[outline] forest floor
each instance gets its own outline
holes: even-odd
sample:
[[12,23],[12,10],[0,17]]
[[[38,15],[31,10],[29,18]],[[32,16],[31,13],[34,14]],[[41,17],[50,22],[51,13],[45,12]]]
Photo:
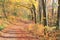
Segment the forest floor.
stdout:
[[[0,31],[0,40],[38,40],[37,37],[35,37],[35,36],[25,30],[26,27],[28,27],[28,24],[25,23],[29,23],[30,24],[29,22],[23,23],[23,22],[19,22],[19,23],[17,23],[18,25],[8,24],[7,27],[5,27],[2,31]],[[0,20],[0,24],[1,24],[4,22],[3,20]],[[25,22],[25,21],[24,21]]]
[[[20,22],[16,23],[17,25],[9,23],[8,25],[4,24],[8,27],[6,27],[1,31],[0,32],[0,40],[45,40],[43,38],[45,37],[41,37],[40,39],[35,35],[34,35],[30,32],[25,30],[28,28],[29,24],[33,24],[31,25],[35,24],[32,22],[26,21],[28,22],[21,20]],[[60,38],[59,34],[60,36],[60,31],[59,30],[55,32],[57,34],[56,38],[58,39],[52,39],[54,40],[60,40],[59,38]],[[0,26],[4,21],[5,20],[0,20]],[[48,40],[47,38],[46,40]],[[14,21],[14,23],[15,23],[15,22]],[[42,29],[42,28],[41,27],[41,29]],[[52,35],[53,35],[53,34],[52,33]],[[44,36],[44,35],[43,34],[43,36]]]

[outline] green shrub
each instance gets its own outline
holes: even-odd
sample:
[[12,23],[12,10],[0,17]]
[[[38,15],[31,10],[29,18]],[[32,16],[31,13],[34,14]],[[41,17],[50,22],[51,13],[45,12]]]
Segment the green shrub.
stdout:
[[0,31],[4,29],[5,27],[2,25],[0,25]]

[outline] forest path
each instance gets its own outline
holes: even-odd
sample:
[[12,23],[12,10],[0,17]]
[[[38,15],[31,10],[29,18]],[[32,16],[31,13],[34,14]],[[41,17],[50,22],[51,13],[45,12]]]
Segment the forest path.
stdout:
[[[26,27],[28,27],[28,22],[26,25],[25,21],[23,24],[22,22],[22,21],[19,23],[17,24],[21,26],[19,26],[11,24],[9,24],[6,28],[1,31],[0,32],[0,40],[38,40],[35,36],[25,30]],[[29,22],[29,24],[30,24],[30,23]]]

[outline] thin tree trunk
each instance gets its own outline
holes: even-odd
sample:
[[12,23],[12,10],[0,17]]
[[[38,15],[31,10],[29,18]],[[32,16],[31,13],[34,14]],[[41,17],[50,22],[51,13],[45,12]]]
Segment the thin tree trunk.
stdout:
[[35,23],[37,23],[36,20],[36,10],[34,4],[32,4],[33,9],[34,19]]
[[58,13],[57,17],[58,15],[57,20],[58,18],[57,23],[57,27],[58,25],[57,29],[59,29],[60,27],[59,28],[60,24],[59,26],[60,22],[60,0],[58,0],[58,6],[59,4],[58,9]]
[[44,0],[42,0],[43,9],[43,13],[44,23],[44,27],[46,24],[46,9],[45,11],[46,7]]
[[[54,8],[55,4],[54,6],[54,0],[53,0],[52,5],[52,20],[56,21],[54,19],[54,14],[55,16],[54,12]],[[54,22],[51,22],[51,26],[54,26]]]
[[43,23],[41,22],[41,18],[42,14],[41,16],[42,12],[42,4],[41,0],[39,0],[38,3],[39,13],[38,11],[39,15],[39,23]]
[[5,10],[5,0],[4,0],[2,5],[3,9],[2,8],[4,15],[4,17],[7,18],[7,16]]

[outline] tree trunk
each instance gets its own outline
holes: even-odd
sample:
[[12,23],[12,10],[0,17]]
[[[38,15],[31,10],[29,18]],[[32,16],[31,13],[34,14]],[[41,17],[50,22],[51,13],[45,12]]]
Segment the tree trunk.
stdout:
[[32,6],[34,18],[35,23],[37,23],[36,20],[36,10],[34,4],[32,4]]
[[44,0],[42,0],[43,10],[43,15],[44,23],[44,27],[46,24],[46,9],[45,11],[46,7]]
[[60,29],[59,25],[60,27],[59,23],[60,25],[60,0],[58,0],[58,6],[59,4],[58,9],[58,13],[57,17],[58,15],[57,20],[57,27],[58,25],[57,29]]
[[38,9],[39,13],[38,11],[39,19],[39,23],[43,23],[41,22],[41,18],[42,14],[41,16],[42,12],[42,4],[41,0],[38,1],[38,5],[39,11]]
[[3,10],[2,8],[4,16],[6,19],[7,17],[5,10],[5,0],[1,3],[3,3],[2,6]]

